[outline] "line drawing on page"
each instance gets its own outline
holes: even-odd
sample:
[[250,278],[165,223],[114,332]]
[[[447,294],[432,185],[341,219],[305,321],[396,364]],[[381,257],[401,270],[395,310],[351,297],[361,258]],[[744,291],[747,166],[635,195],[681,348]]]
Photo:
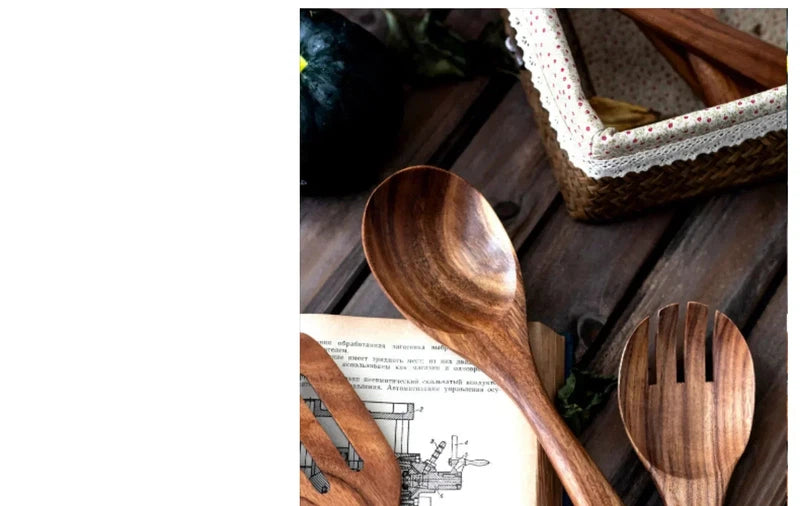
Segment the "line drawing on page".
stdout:
[[[468,445],[468,441],[460,442],[457,434],[450,435],[450,456],[447,460],[447,470],[439,470],[440,456],[446,449],[448,443],[443,440],[430,439],[433,449],[424,461],[420,452],[412,452],[409,447],[411,424],[417,412],[423,412],[423,406],[415,407],[415,403],[397,402],[365,402],[366,407],[378,424],[394,450],[400,465],[402,477],[400,506],[432,506],[434,496],[443,497],[443,492],[461,490],[463,483],[463,471],[467,466],[481,467],[491,464],[487,459],[470,459],[467,452],[460,448]],[[322,401],[317,398],[310,397],[303,399],[331,439],[351,469],[360,470],[363,466],[363,462],[345,436],[338,427]],[[301,443],[300,448],[300,466],[317,490],[324,492],[328,486],[327,481],[314,462],[311,456]]]

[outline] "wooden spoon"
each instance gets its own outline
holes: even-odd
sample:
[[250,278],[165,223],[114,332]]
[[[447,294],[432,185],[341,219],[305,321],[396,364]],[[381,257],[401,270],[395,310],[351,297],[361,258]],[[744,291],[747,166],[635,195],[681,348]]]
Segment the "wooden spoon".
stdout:
[[512,397],[528,420],[568,494],[576,505],[622,505],[621,501],[556,411],[545,391],[535,368],[528,341],[524,290],[519,265],[514,248],[503,226],[490,205],[479,192],[458,176],[435,167],[417,166],[399,171],[382,182],[371,195],[363,215],[362,238],[366,258],[380,286],[401,313],[429,335],[481,369]]
[[305,473],[300,469],[300,497],[302,505],[337,506],[397,506],[400,501],[401,477],[400,468],[394,452],[365,406],[333,360],[322,346],[309,336],[300,333],[300,371],[314,388],[322,402],[363,461],[363,467],[358,471],[352,471],[301,396],[300,401],[300,435],[301,441],[329,483],[329,489],[324,493],[317,491]]
[[755,383],[753,362],[746,342],[737,328],[725,314],[716,311],[712,341],[713,381],[706,381],[705,346],[708,311],[707,306],[689,301],[684,334],[684,360],[685,382],[677,382],[678,303],[660,309],[655,345],[655,384],[648,385],[648,337],[649,317],[640,323],[628,340],[620,365],[618,398],[621,417],[636,452],[652,476],[666,505],[670,506],[685,505],[722,505],[728,483],[734,468],[742,454],[749,438],[754,412]]

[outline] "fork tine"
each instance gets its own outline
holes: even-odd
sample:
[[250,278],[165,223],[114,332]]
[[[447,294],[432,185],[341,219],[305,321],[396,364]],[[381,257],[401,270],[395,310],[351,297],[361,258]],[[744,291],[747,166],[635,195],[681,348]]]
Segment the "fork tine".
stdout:
[[350,470],[336,447],[309,408],[304,400],[300,396],[300,437],[301,441],[316,463],[318,468],[324,472],[341,477],[346,475]]
[[705,347],[706,331],[708,319],[708,309],[706,305],[695,302],[688,302],[687,309],[684,337],[684,358],[685,380],[686,384],[696,383],[701,384],[705,382],[706,375],[705,370]]
[[637,327],[631,335],[625,347],[620,364],[619,377],[618,399],[620,410],[620,414],[632,440],[637,443],[645,441],[645,428],[648,381],[648,343],[649,317],[646,317]]
[[[739,434],[732,437],[739,445],[731,450],[740,456],[748,440],[752,424],[755,399],[755,383],[754,366],[748,345],[738,328],[726,315],[718,311],[715,315],[715,321],[712,345],[712,352],[714,368],[714,383],[715,395],[728,398],[727,402],[717,407],[723,411],[717,413],[718,425],[717,430],[729,434]],[[733,423],[737,420],[744,420],[745,423]]]
[[666,306],[659,310],[658,330],[656,338],[656,384],[664,384],[675,383],[677,380],[677,374],[676,351],[678,335],[678,326],[679,304],[676,303]]
[[308,504],[313,505],[311,499],[319,496],[320,494],[315,488],[303,470],[299,470],[300,478],[300,492],[301,506]]
[[[371,441],[387,441],[364,404],[338,367],[322,346],[309,336],[301,333],[301,372],[308,380],[360,457],[366,462],[372,459],[375,463],[382,460],[394,462],[396,458],[388,444],[370,444]],[[304,355],[310,360],[302,360]]]
[[754,375],[752,358],[746,341],[737,327],[726,315],[718,311],[715,315],[715,321],[712,345],[712,352],[715,382],[728,379],[741,381],[747,381]]

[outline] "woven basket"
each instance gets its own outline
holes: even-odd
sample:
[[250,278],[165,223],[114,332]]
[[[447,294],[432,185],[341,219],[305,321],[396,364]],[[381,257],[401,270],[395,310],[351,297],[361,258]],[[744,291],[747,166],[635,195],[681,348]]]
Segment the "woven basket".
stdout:
[[[740,144],[722,148],[712,153],[702,154],[693,160],[679,160],[667,165],[654,166],[642,172],[631,172],[619,177],[592,178],[570,162],[568,155],[559,144],[555,130],[551,127],[548,111],[543,108],[529,71],[522,68],[519,76],[552,165],[553,171],[569,213],[573,218],[588,221],[608,221],[671,202],[707,194],[723,189],[754,182],[775,179],[786,172],[787,164],[787,130],[772,131],[761,137],[746,140]],[[504,14],[508,36],[514,37],[514,31]]]

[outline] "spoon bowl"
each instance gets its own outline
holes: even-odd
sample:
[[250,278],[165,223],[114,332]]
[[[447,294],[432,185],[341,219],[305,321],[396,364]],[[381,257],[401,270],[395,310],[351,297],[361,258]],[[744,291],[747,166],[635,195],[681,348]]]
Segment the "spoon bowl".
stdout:
[[461,333],[479,330],[503,317],[513,306],[516,294],[518,266],[513,247],[500,221],[486,200],[463,180],[441,170],[413,168],[405,170],[378,187],[372,195],[364,215],[364,248],[370,264],[388,295],[412,320],[426,323],[440,331]]
[[622,505],[621,501],[556,411],[537,374],[528,340],[524,290],[520,268],[513,245],[500,221],[483,195],[460,177],[435,167],[417,166],[402,170],[389,177],[374,190],[365,208],[362,225],[362,240],[366,258],[379,285],[401,313],[430,336],[466,359],[483,371],[515,401],[529,422],[566,490],[576,505]]

